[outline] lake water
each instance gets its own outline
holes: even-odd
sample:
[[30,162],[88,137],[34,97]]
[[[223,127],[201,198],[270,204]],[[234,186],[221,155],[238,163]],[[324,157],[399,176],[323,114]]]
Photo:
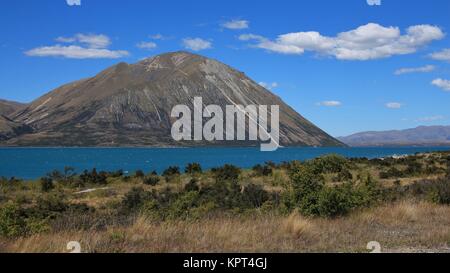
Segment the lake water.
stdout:
[[411,154],[419,152],[444,151],[449,151],[450,147],[414,147],[380,148],[283,148],[273,152],[260,152],[258,148],[175,148],[171,149],[157,148],[0,148],[0,176],[28,179],[36,179],[55,169],[63,170],[65,166],[70,166],[75,168],[78,173],[86,169],[98,168],[96,170],[112,171],[121,169],[130,173],[140,169],[146,172],[154,170],[161,172],[169,166],[177,165],[183,169],[186,164],[192,162],[199,162],[204,169],[220,166],[229,163],[245,168],[251,167],[259,163],[270,161],[278,163],[285,161],[311,159],[323,155],[333,153],[348,157],[362,157],[373,158]]

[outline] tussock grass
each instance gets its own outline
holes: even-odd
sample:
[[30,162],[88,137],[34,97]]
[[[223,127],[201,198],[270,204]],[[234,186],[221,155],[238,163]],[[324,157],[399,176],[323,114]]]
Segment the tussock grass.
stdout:
[[0,242],[0,250],[4,252],[68,252],[65,247],[69,241],[80,241],[83,252],[214,252],[367,252],[366,246],[369,241],[377,241],[381,243],[383,252],[448,252],[450,243],[450,207],[421,202],[401,202],[353,213],[346,217],[332,219],[316,218],[305,218],[296,213],[285,216],[280,215],[230,216],[225,215],[194,221],[176,221],[156,222],[142,216],[138,217],[127,226],[118,226],[112,225],[101,231],[63,231],[55,233],[41,234],[15,240]]

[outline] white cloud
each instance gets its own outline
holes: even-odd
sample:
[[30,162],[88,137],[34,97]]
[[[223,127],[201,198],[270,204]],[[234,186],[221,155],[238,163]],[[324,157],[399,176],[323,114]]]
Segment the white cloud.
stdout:
[[199,38],[187,38],[183,40],[183,44],[185,48],[190,49],[194,51],[198,51],[212,48],[212,43],[209,41]]
[[110,39],[107,35],[85,34],[77,34],[72,37],[58,37],[55,41],[62,43],[68,43],[71,45],[64,45],[58,44],[50,46],[46,46],[35,48],[25,52],[25,55],[39,57],[59,57],[77,59],[91,59],[108,58],[112,59],[124,57],[129,55],[129,52],[122,50],[111,50],[107,48],[111,43]]
[[394,74],[397,75],[399,75],[411,73],[426,73],[434,71],[436,67],[432,65],[427,65],[422,67],[408,68],[403,68],[396,70]]
[[141,42],[136,45],[138,48],[145,49],[149,50],[154,49],[157,47],[157,44],[153,42]]
[[259,82],[259,85],[269,90],[271,90],[278,87],[278,83],[276,82],[269,83],[263,82]]
[[435,26],[427,25],[418,25],[409,27],[403,35],[398,27],[385,27],[375,23],[370,23],[349,31],[340,33],[333,37],[324,36],[315,31],[290,33],[279,35],[277,39],[273,41],[262,36],[253,34],[245,34],[240,36],[239,39],[245,41],[256,40],[255,47],[283,54],[302,54],[306,51],[310,51],[325,55],[333,56],[338,59],[343,60],[370,60],[390,57],[396,55],[401,55],[414,53],[420,48],[435,40],[440,40],[445,36],[441,29]]
[[245,20],[233,20],[228,22],[227,22],[223,24],[222,23],[222,27],[229,29],[236,30],[245,29],[249,28],[249,21]]
[[174,37],[166,36],[163,35],[159,33],[158,34],[150,35],[149,38],[155,40],[168,40],[173,38]]
[[72,6],[81,6],[81,0],[66,0],[67,5]]
[[337,107],[342,105],[342,103],[338,101],[325,101],[317,103],[318,106],[333,107]]
[[102,34],[96,35],[98,34],[83,34],[79,33],[72,37],[59,37],[55,40],[58,42],[67,43],[77,43],[82,44],[90,48],[104,48],[108,47],[111,43],[110,38],[107,36]]
[[390,109],[400,109],[403,105],[401,103],[395,102],[388,102],[390,103],[386,103],[385,106]]
[[95,59],[104,58],[115,59],[130,55],[127,51],[120,50],[118,51],[113,51],[108,49],[86,48],[74,45],[66,46],[57,45],[53,46],[50,46],[35,48],[24,53],[29,56],[40,57],[60,57],[76,59]]
[[382,2],[382,0],[368,0],[366,1],[369,6],[381,6]]
[[433,80],[431,84],[442,89],[446,91],[450,91],[450,80],[448,80],[439,78],[434,80]]
[[445,119],[445,117],[441,115],[437,115],[435,116],[423,117],[416,120],[416,122],[431,122]]
[[448,49],[443,49],[442,51],[433,53],[430,55],[432,59],[443,61],[447,61],[450,62],[450,48]]

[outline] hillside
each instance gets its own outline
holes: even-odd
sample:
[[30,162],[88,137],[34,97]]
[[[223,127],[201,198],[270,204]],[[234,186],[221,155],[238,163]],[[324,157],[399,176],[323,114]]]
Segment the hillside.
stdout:
[[33,128],[33,133],[23,134],[1,142],[1,145],[16,146],[164,146],[217,145],[252,145],[256,143],[210,143],[205,141],[182,143],[173,141],[170,131],[174,120],[170,117],[171,109],[176,105],[182,104],[192,106],[193,97],[202,97],[205,105],[215,104],[225,109],[225,105],[280,105],[280,144],[284,146],[338,146],[342,144],[301,116],[279,98],[249,78],[245,74],[217,61],[186,52],[175,52],[149,58],[135,64],[120,63],[101,72],[94,77],[70,83],[56,89],[32,102],[25,108],[9,116],[13,121]]

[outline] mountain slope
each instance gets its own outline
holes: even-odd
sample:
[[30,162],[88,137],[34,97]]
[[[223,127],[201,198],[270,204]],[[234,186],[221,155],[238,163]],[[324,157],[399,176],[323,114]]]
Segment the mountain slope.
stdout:
[[398,131],[399,130],[375,132],[363,132],[344,137],[337,138],[340,140],[350,146],[394,146],[417,145],[450,145],[450,126],[422,126],[417,128]]
[[[274,95],[238,71],[217,61],[185,52],[174,52],[153,57],[134,64],[120,63],[103,71],[94,77],[70,83],[54,90],[29,104],[26,108],[14,113],[11,117],[15,122],[32,127],[35,133],[26,134],[4,141],[2,145],[67,146],[166,146],[189,145],[211,145],[207,142],[198,142],[178,143],[172,140],[170,130],[174,120],[169,116],[174,105],[183,104],[192,107],[193,97],[202,97],[205,105],[216,104],[225,109],[225,105],[235,104],[280,105],[280,144],[285,145],[314,146],[336,146],[342,144],[318,128],[298,114]],[[228,145],[228,142],[220,145]]]
[[20,103],[11,101],[3,100],[0,99],[0,115],[8,116],[9,115],[16,111],[17,111],[25,107],[25,104]]

